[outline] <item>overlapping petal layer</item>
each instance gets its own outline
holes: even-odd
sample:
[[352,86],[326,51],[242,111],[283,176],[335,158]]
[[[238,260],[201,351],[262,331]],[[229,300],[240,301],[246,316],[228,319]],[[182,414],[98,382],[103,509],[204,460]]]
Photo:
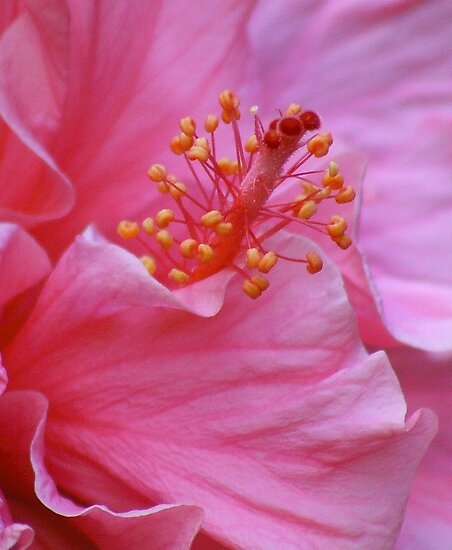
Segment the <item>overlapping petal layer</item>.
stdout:
[[[3,448],[0,453],[1,479],[14,517],[31,524],[36,533],[37,547],[52,548],[113,548],[120,549],[128,546],[132,548],[145,547],[176,549],[188,547],[202,521],[202,510],[189,506],[165,505],[132,510],[125,513],[113,512],[103,504],[90,506],[81,505],[59,494],[44,464],[44,434],[47,405],[44,395],[29,391],[11,391],[0,397],[0,436]],[[122,482],[115,479],[100,483],[93,469],[90,473],[79,469],[76,473],[77,482],[86,487],[90,497],[95,495],[100,500],[111,499],[118,509],[128,505],[122,501],[129,497],[128,491],[122,491]],[[81,504],[87,499],[87,495],[81,495]],[[143,506],[144,499],[138,503]]]
[[450,421],[452,413],[452,403],[450,397],[450,392],[452,385],[452,357],[421,353],[411,349],[405,348],[390,352],[390,357],[400,381],[410,409],[414,410],[421,404],[430,407],[438,415],[439,425],[439,432],[421,463],[413,484],[401,533],[396,548],[400,550],[407,548],[411,550],[435,550],[439,548],[446,548],[452,539],[452,503],[450,496],[452,489],[452,467],[450,457],[452,445],[452,427]]
[[[415,467],[435,430],[434,417],[427,411],[415,414],[405,426],[405,404],[385,354],[367,355],[359,343],[356,326],[336,269],[330,263],[317,277],[301,276],[298,265],[274,271],[271,291],[258,304],[248,302],[233,280],[222,309],[215,318],[198,317],[186,310],[186,306],[152,279],[137,260],[121,249],[81,239],[65,254],[49,280],[26,326],[5,351],[5,363],[11,371],[11,387],[20,391],[32,387],[46,395],[50,402],[46,443],[46,462],[59,487],[74,499],[85,499],[90,490],[77,477],[94,469],[124,481],[131,492],[152,498],[156,502],[178,501],[202,506],[206,516],[205,528],[209,536],[231,545],[298,548],[301,539],[309,546],[332,544],[339,548],[384,547],[395,540]],[[311,246],[294,235],[279,242],[289,254]]]

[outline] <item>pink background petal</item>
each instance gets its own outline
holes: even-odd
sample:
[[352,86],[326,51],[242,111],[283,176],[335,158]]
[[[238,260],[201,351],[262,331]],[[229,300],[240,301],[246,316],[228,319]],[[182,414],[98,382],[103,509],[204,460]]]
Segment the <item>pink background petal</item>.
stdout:
[[[44,226],[35,234],[55,253],[60,252],[85,226],[94,221],[109,237],[114,233],[117,220],[143,210],[144,205],[153,201],[145,171],[151,162],[164,161],[169,158],[168,142],[177,130],[177,119],[188,114],[204,116],[216,103],[216,97],[221,89],[243,80],[245,74],[247,45],[246,25],[253,2],[231,1],[218,4],[215,13],[215,25],[209,15],[212,4],[206,1],[197,4],[195,11],[190,4],[134,0],[125,4],[105,1],[93,3],[69,1],[70,23],[68,39],[69,63],[66,78],[67,93],[63,115],[58,132],[49,150],[77,188],[77,207],[60,223]],[[39,31],[42,22],[34,19]],[[61,238],[55,241],[56,230]]]
[[[251,22],[251,36],[257,61],[254,90],[269,102],[281,107],[295,100],[321,113],[329,130],[369,156],[360,239],[360,245],[368,260],[383,300],[385,317],[393,334],[402,341],[428,350],[445,351],[451,349],[452,313],[452,248],[443,246],[452,239],[450,219],[452,192],[448,181],[452,166],[449,148],[452,124],[452,72],[449,55],[450,29],[446,22],[452,18],[452,5],[448,0],[365,3],[354,0],[321,3],[308,1],[289,0],[275,4],[260,2]],[[424,298],[420,308],[417,298],[420,294]],[[438,315],[438,296],[443,297]]]
[[[67,30],[67,15],[60,0],[53,0],[45,3],[33,1],[27,3],[28,9],[7,28],[0,40],[0,113],[6,123],[1,122],[1,138],[5,159],[2,165],[0,184],[1,193],[0,210],[3,219],[19,222],[27,226],[63,215],[68,212],[73,203],[73,190],[68,180],[58,167],[45,146],[53,136],[61,121],[61,112],[65,91],[64,71],[67,67],[67,54],[64,35]],[[33,90],[33,102],[30,101],[30,90]]]
[[49,273],[51,268],[50,262],[44,250],[38,245],[34,239],[18,226],[11,224],[0,224],[0,311],[7,301],[19,294],[36,283]]
[[390,357],[407,398],[409,409],[414,410],[421,404],[430,407],[438,416],[440,430],[422,461],[414,481],[408,504],[407,511],[397,546],[397,550],[434,550],[448,547],[452,538],[452,470],[451,458],[452,440],[452,426],[450,420],[452,413],[451,389],[452,385],[452,357],[427,354],[407,348],[391,351]]

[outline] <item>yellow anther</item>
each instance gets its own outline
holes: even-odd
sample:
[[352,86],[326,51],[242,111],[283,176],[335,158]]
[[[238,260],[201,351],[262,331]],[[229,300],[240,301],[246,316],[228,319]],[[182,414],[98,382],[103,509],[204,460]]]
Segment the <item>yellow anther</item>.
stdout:
[[155,222],[157,226],[163,228],[167,227],[170,223],[170,222],[174,220],[174,214],[172,210],[168,209],[161,209],[157,214],[155,218]]
[[209,156],[209,151],[199,146],[193,146],[188,152],[188,158],[191,160],[198,160],[202,162],[204,162],[208,160]]
[[219,120],[217,116],[211,114],[206,117],[204,126],[206,131],[209,133],[213,133],[218,127],[219,123]]
[[239,120],[241,115],[239,109],[234,109],[233,111],[229,111],[223,110],[221,114],[221,118],[222,120],[225,124],[229,124],[231,123],[233,119]]
[[254,283],[261,291],[265,291],[269,286],[269,281],[263,276],[259,274],[257,274],[250,278],[252,283]]
[[200,137],[195,140],[194,145],[197,146],[201,147],[207,150],[208,151],[210,151],[210,147],[206,137]]
[[174,240],[171,234],[168,230],[164,229],[161,230],[157,232],[155,237],[157,242],[165,249],[170,249],[173,244]]
[[351,202],[353,201],[356,195],[356,194],[354,190],[351,186],[347,186],[342,189],[339,192],[335,197],[335,201],[340,204]]
[[179,145],[181,149],[185,152],[186,152],[192,147],[194,142],[194,138],[183,133],[182,132],[179,136]]
[[322,157],[328,154],[329,149],[333,142],[333,139],[330,133],[321,133],[311,138],[307,144],[307,148],[310,153],[317,157]]
[[144,266],[150,275],[154,275],[156,271],[157,268],[155,260],[152,257],[148,256],[144,256],[140,258],[140,261]]
[[330,187],[325,187],[315,195],[316,202],[318,199],[319,201],[328,197],[331,195],[331,191],[332,191]]
[[117,231],[120,236],[125,239],[132,239],[138,236],[139,232],[139,225],[135,222],[124,220],[119,223],[117,227]]
[[288,116],[292,116],[296,115],[300,113],[302,109],[300,105],[295,103],[291,103],[288,107],[286,111],[286,115]]
[[232,112],[239,106],[240,102],[238,98],[235,93],[227,89],[222,92],[219,96],[219,101],[220,105],[224,111],[228,112]]
[[221,212],[217,210],[211,210],[202,216],[200,220],[201,224],[205,226],[206,227],[213,227],[217,224],[223,221],[223,216]]
[[193,118],[188,116],[181,119],[179,123],[180,128],[185,135],[191,137],[195,136],[196,128],[196,122]]
[[316,213],[317,209],[317,207],[315,201],[311,200],[306,202],[306,203],[302,205],[298,212],[298,218],[306,220],[308,220]]
[[232,121],[233,117],[232,112],[230,112],[223,110],[221,114],[221,118],[224,123],[226,124],[230,124]]
[[305,193],[305,197],[312,195],[319,191],[320,189],[319,187],[309,182],[303,182],[302,181],[301,186]]
[[339,237],[333,237],[332,239],[340,248],[345,250],[346,249],[350,247],[352,243],[352,240],[348,235],[344,234]]
[[260,252],[257,248],[249,248],[246,252],[246,258],[245,263],[248,268],[257,268],[262,256]]
[[339,172],[339,168],[337,163],[333,161],[332,160],[329,164],[328,169],[328,175],[331,177],[335,177]]
[[155,182],[160,182],[166,178],[167,172],[166,167],[160,164],[154,164],[149,168],[147,173],[150,179]]
[[170,187],[166,181],[161,181],[157,183],[157,188],[160,193],[164,194],[169,192]]
[[257,139],[255,133],[248,138],[248,139],[245,144],[244,149],[245,147],[246,152],[250,153],[254,153],[258,152],[258,144]]
[[334,215],[330,219],[330,223],[326,227],[327,231],[330,236],[335,238],[340,237],[344,234],[347,228],[347,222],[342,216]]
[[320,271],[323,267],[323,262],[319,255],[313,252],[308,252],[306,256],[307,263],[306,268],[309,273],[314,274]]
[[198,244],[196,240],[192,239],[187,239],[183,241],[182,241],[179,247],[179,248],[181,255],[187,258],[193,258],[196,256],[198,249]]
[[265,254],[260,260],[258,264],[258,270],[264,273],[268,273],[274,266],[277,262],[278,258],[274,252],[270,251]]
[[231,175],[234,173],[233,168],[233,162],[229,159],[225,157],[218,159],[217,163],[219,167],[225,175]]
[[183,271],[178,269],[172,268],[168,274],[168,277],[172,280],[178,284],[185,284],[188,280],[189,279],[189,275]]
[[185,152],[183,148],[181,142],[180,137],[179,135],[173,137],[170,143],[170,148],[173,153],[177,155],[181,155]]
[[234,174],[238,173],[238,169],[239,165],[237,160],[236,160],[231,163],[231,168],[232,174]]
[[200,263],[208,263],[212,260],[214,256],[214,252],[211,246],[207,244],[203,243],[201,243],[198,247],[198,251],[197,258]]
[[233,224],[230,222],[220,222],[215,225],[213,229],[218,234],[227,235],[232,233],[233,229]]
[[242,289],[250,298],[255,299],[259,298],[262,294],[262,292],[258,286],[253,282],[250,279],[246,279],[242,284]]
[[188,151],[188,158],[191,160],[198,160],[203,162],[207,160],[209,157],[210,150],[209,145],[206,138],[202,137],[203,138],[197,138],[194,143],[193,147]]
[[325,187],[329,187],[331,189],[336,190],[340,189],[343,185],[344,181],[342,175],[338,173],[334,176],[330,176],[327,172],[323,177],[322,181],[322,185]]
[[155,226],[153,218],[147,217],[142,223],[142,227],[146,234],[151,235],[155,234]]
[[169,186],[169,189],[170,193],[174,199],[178,200],[179,199],[184,195],[186,191],[186,187],[184,183],[180,182],[175,182],[175,183]]
[[299,202],[305,199],[306,198],[306,194],[304,193],[302,194],[300,194],[294,197],[293,201],[294,203]]

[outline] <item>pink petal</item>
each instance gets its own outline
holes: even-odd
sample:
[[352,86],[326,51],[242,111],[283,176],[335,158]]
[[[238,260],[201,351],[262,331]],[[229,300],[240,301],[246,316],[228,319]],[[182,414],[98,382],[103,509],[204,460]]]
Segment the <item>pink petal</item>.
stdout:
[[452,192],[447,182],[452,168],[449,145],[451,138],[452,73],[447,53],[450,43],[450,29],[446,23],[452,16],[452,4],[447,0],[434,2],[392,1],[366,3],[350,0],[344,2],[304,3],[291,0],[270,5],[262,3],[255,12],[251,27],[251,36],[257,55],[258,86],[265,91],[266,101],[277,101],[279,106],[298,99],[321,113],[329,129],[369,156],[360,244],[368,260],[383,300],[384,312],[390,332],[399,340],[428,350],[445,351],[451,349],[452,311],[452,249],[443,245],[452,239],[450,215]]
[[51,266],[49,259],[43,249],[22,229],[17,225],[1,223],[0,226],[0,310],[8,301],[36,283],[50,272]]
[[452,490],[452,466],[450,458],[450,450],[452,446],[452,427],[450,421],[452,413],[452,403],[450,397],[450,389],[452,385],[452,357],[443,357],[431,355],[404,348],[391,352],[391,358],[406,395],[409,407],[413,410],[421,404],[429,407],[438,415],[440,430],[422,461],[414,480],[412,492],[409,499],[407,511],[396,549],[401,550],[408,548],[412,550],[435,550],[439,548],[446,548],[452,539],[452,502],[450,498]]
[[[44,448],[43,437],[47,407],[46,398],[35,392],[8,392],[0,400],[0,434],[3,450],[0,454],[1,471],[5,472],[14,512],[28,521],[36,532],[38,546],[42,545],[46,548],[73,548],[76,541],[79,547],[91,547],[94,543],[97,548],[119,549],[129,546],[133,548],[144,547],[177,549],[189,546],[202,521],[202,511],[191,506],[165,505],[123,513],[113,512],[104,505],[80,506],[69,499],[60,495],[44,464]],[[118,492],[119,483],[110,482],[104,489],[115,492],[119,503],[124,507],[125,503]],[[78,473],[78,482],[88,486],[89,479]],[[33,495],[33,476],[36,495]]]
[[[274,270],[271,290],[256,303],[250,303],[240,290],[237,278],[229,285],[222,311],[209,320],[178,309],[177,299],[149,278],[146,287],[138,261],[114,247],[81,240],[66,253],[51,277],[27,325],[5,352],[5,361],[11,372],[11,385],[16,388],[34,387],[48,396],[51,403],[47,429],[47,462],[64,493],[80,499],[84,491],[71,464],[75,456],[80,468],[98,468],[123,481],[130,489],[160,502],[174,501],[197,504],[204,508],[208,535],[229,545],[268,548],[310,546],[389,547],[396,538],[414,470],[435,431],[435,419],[428,411],[418,412],[404,425],[405,405],[397,381],[384,354],[366,355],[358,339],[357,329],[336,269],[329,262],[315,278],[304,274],[293,264]],[[288,254],[302,253],[314,246],[294,236],[280,239],[279,246]]]
[[[0,546],[2,549],[7,550],[14,548],[14,550],[23,550],[27,548],[32,544],[34,536],[32,529],[28,526],[23,524],[10,522],[4,523],[5,518],[4,517],[0,517]],[[6,513],[5,509],[6,505],[0,492],[0,515],[2,516]]]
[[[22,523],[15,523],[12,517],[6,499],[0,489],[0,548],[7,550],[14,547],[17,550],[21,550],[29,547],[34,537],[33,531],[29,526]],[[1,397],[6,387],[7,381],[7,377],[5,369],[0,364],[0,404],[2,399]],[[5,443],[2,439],[0,449],[4,449]],[[4,473],[4,468],[1,468],[0,472]]]
[[[29,10],[16,19],[3,34],[0,41],[0,112],[6,123],[1,122],[1,137],[4,159],[2,166],[0,184],[1,193],[0,212],[3,218],[28,225],[61,216],[69,210],[73,202],[73,190],[65,175],[59,170],[45,145],[52,137],[60,122],[62,105],[65,93],[64,71],[68,56],[64,46],[65,17],[60,8],[64,4],[58,0],[45,3],[31,2],[27,4]],[[30,101],[30,90],[33,90],[33,101]]]
[[[46,110],[46,119],[58,125],[58,130],[47,150],[69,176],[77,189],[77,206],[63,222],[44,227],[37,233],[48,249],[59,252],[89,223],[96,222],[109,236],[113,235],[117,221],[143,209],[152,199],[145,172],[151,161],[165,161],[169,158],[168,143],[177,128],[177,119],[188,114],[205,117],[205,109],[212,109],[220,90],[244,80],[248,47],[245,27],[253,4],[236,0],[221,3],[215,9],[215,25],[210,15],[211,5],[207,0],[198,3],[196,11],[188,4],[158,1],[129,4],[104,2],[90,3],[74,1],[64,2],[55,0],[48,9],[53,21],[61,21],[59,25],[49,24],[45,16],[38,17],[35,8],[25,20],[33,23],[29,39],[22,28],[11,28],[12,41],[21,42],[21,51],[26,59],[38,56],[52,60],[57,52],[56,70],[44,74],[59,90],[66,89],[64,108],[60,114],[60,103],[41,90]],[[21,120],[6,119],[23,138],[34,122],[26,110],[30,104],[28,95],[22,92],[30,87],[32,77],[19,66],[16,71],[9,65],[4,68],[8,86],[5,91],[8,108]],[[38,48],[31,38],[45,35],[45,45]],[[20,75],[20,87],[12,80],[17,71]],[[200,105],[200,88],[203,96],[208,104]],[[47,82],[40,73],[38,81],[42,84]],[[53,45],[50,57],[47,45]]]

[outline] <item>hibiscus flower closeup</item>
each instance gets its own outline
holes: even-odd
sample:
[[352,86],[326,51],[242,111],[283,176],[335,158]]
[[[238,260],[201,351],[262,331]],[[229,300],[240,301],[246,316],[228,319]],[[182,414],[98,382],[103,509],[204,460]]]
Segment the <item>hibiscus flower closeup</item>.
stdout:
[[[452,539],[450,445],[448,386],[452,369],[452,257],[446,244],[451,236],[448,144],[452,125],[449,38],[450,3],[390,0],[370,6],[354,0],[317,2],[288,0],[276,3],[232,0],[212,2],[126,2],[59,0],[9,1],[0,15],[0,103],[2,150],[0,180],[0,548],[155,548],[159,550],[354,548],[438,550]],[[415,475],[418,464],[436,432],[436,418],[426,407],[438,414],[441,429]]]

